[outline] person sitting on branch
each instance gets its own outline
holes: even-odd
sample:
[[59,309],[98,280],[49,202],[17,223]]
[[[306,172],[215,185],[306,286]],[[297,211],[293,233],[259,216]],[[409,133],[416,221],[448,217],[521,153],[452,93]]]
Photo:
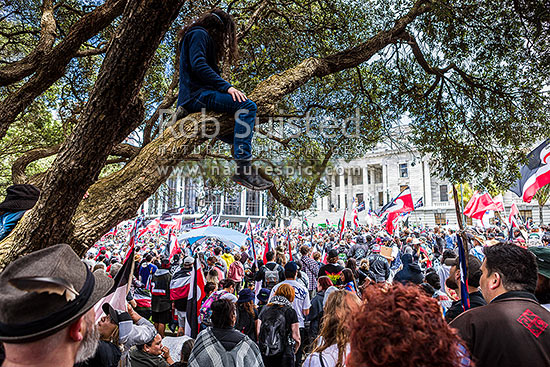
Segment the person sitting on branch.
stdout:
[[220,76],[219,63],[233,64],[238,56],[238,50],[236,34],[236,27],[233,17],[220,9],[215,9],[205,13],[182,29],[179,34],[180,62],[179,89],[176,118],[180,119],[190,113],[202,111],[208,111],[233,114],[235,119],[233,134],[218,136],[221,141],[232,145],[232,153],[237,165],[236,174],[232,176],[232,180],[248,189],[257,190],[266,190],[272,187],[273,183],[262,178],[251,164],[252,152],[251,144],[256,116],[257,106],[243,92],[235,88]]

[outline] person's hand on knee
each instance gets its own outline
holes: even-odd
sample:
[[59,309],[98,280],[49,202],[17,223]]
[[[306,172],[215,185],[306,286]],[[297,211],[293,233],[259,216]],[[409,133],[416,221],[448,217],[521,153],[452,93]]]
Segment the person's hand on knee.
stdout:
[[234,101],[241,102],[245,102],[247,99],[246,95],[244,93],[233,87],[231,87],[226,91],[232,96],[233,100]]

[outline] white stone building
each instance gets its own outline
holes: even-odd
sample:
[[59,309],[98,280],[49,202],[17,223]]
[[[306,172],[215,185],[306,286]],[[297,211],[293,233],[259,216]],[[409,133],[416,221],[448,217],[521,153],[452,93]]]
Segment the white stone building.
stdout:
[[[420,153],[413,151],[404,151],[380,145],[364,157],[349,162],[341,161],[335,167],[327,172],[326,181],[331,185],[331,195],[317,200],[314,216],[307,218],[312,223],[325,223],[326,219],[333,223],[337,223],[343,217],[343,210],[347,207],[346,220],[349,224],[353,220],[351,209],[353,198],[357,198],[358,203],[365,202],[366,210],[359,213],[359,220],[361,224],[365,224],[365,216],[368,209],[377,210],[400,193],[403,188],[409,186],[411,190],[413,201],[423,198],[424,206],[413,212],[408,219],[410,223],[422,224],[430,226],[447,224],[455,226],[457,221],[452,192],[452,185],[447,181],[442,179],[431,169],[428,158],[420,157]],[[525,203],[513,193],[508,191],[504,196],[505,209],[508,214],[513,201],[517,205],[523,218],[527,219],[532,218],[536,223],[540,223],[538,203],[534,200],[530,203]],[[550,206],[547,202],[543,209],[543,223],[550,223]],[[466,221],[471,224],[469,217]]]

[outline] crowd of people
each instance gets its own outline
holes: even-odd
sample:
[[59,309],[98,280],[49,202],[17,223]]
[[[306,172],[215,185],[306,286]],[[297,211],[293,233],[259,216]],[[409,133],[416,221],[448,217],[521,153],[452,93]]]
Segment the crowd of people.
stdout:
[[[36,358],[56,349],[55,343],[69,342],[77,366],[305,366],[550,366],[550,230],[542,225],[511,238],[497,227],[486,229],[471,228],[462,232],[438,228],[405,229],[393,237],[374,226],[345,230],[341,236],[337,229],[256,230],[256,259],[250,247],[228,247],[216,240],[209,240],[169,258],[161,245],[145,245],[138,248],[126,311],[116,310],[106,302],[96,316],[96,327],[90,308],[100,295],[88,300],[80,311],[58,326],[45,329],[48,312],[62,318],[57,309],[66,309],[64,296],[56,308],[36,308],[51,298],[60,298],[57,294],[27,293],[30,285],[18,284],[13,278],[36,276],[67,279],[68,269],[60,268],[59,254],[50,248],[18,259],[0,275],[0,293],[9,295],[0,299],[0,337],[6,352],[4,366],[22,365],[31,347]],[[86,265],[79,279],[70,280],[80,295],[91,277],[96,279],[92,295],[99,286],[103,293],[122,266],[125,247],[111,242],[96,245],[80,263]],[[196,258],[204,276],[204,296],[198,310],[199,334],[193,339],[185,335],[189,282]],[[467,247],[467,276],[462,278],[457,245],[459,234]],[[278,245],[264,254],[260,246],[270,239],[261,235],[276,236]],[[41,267],[28,267],[40,259],[52,258],[52,263],[42,260]],[[72,252],[67,246],[61,244],[57,251]],[[21,331],[14,332],[9,327],[23,325]],[[98,347],[87,340],[98,338]],[[68,351],[55,358],[69,357]],[[66,263],[73,270],[77,264]],[[30,310],[23,317],[20,310]]]

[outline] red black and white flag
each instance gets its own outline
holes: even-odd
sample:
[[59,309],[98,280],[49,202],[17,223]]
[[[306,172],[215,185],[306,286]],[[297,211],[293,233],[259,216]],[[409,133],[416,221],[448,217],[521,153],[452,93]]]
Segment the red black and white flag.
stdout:
[[387,213],[400,213],[412,211],[414,210],[414,205],[411,192],[409,186],[403,190],[390,202],[385,205],[377,212],[377,216],[381,216]]
[[103,304],[108,303],[116,310],[127,311],[126,304],[126,297],[129,291],[134,268],[135,260],[134,262],[135,249],[133,245],[133,240],[132,238],[129,252],[126,257],[126,260],[114,279],[114,283],[112,287],[109,291],[94,307],[96,318],[96,323],[103,316],[103,312],[102,308]]
[[193,339],[196,338],[199,332],[199,312],[201,304],[201,300],[203,299],[205,294],[204,289],[205,282],[198,258],[196,256],[194,263],[189,282],[190,288],[187,299],[186,317],[185,324],[185,334]]
[[170,300],[177,300],[187,298],[189,294],[191,277],[189,270],[187,269],[180,268],[173,276],[170,283]]
[[344,209],[343,217],[341,223],[339,224],[341,224],[339,237],[339,241],[343,239],[342,238],[345,226],[345,222],[346,210]]
[[514,202],[511,207],[511,209],[509,217],[509,223],[510,227],[514,227],[519,228],[519,222],[518,217],[516,217],[519,213],[519,211],[516,204]]
[[510,190],[520,197],[521,197],[523,201],[529,203],[540,188],[550,183],[550,139],[547,139],[531,152],[527,155],[528,163],[522,167],[520,171],[521,177]]

